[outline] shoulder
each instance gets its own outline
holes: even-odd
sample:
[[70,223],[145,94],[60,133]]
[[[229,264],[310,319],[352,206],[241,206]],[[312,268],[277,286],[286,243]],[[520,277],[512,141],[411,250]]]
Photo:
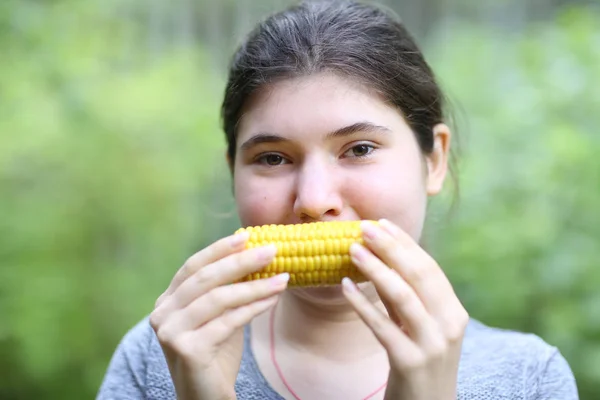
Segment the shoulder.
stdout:
[[116,353],[121,353],[125,355],[130,365],[138,366],[141,364],[148,365],[148,359],[152,357],[154,349],[153,347],[153,343],[156,339],[154,332],[149,322],[149,318],[145,317],[137,323],[125,333],[118,346]]
[[464,337],[459,377],[466,389],[480,391],[502,398],[543,399],[549,398],[556,399],[573,400],[578,398],[574,377],[568,363],[557,348],[547,343],[537,335],[510,330],[489,327],[476,320],[471,320]]
[[107,371],[100,388],[97,399],[112,398],[138,398],[142,395],[147,398],[174,398],[174,390],[164,355],[149,321],[149,317],[145,317],[131,328],[123,337],[119,343],[115,352],[112,357]]
[[[128,331],[123,337],[114,354],[96,400],[121,399],[176,400],[176,394],[167,363],[161,346],[156,335],[149,322],[149,317],[145,317]],[[239,373],[236,382],[236,391],[239,399],[274,398],[272,394],[264,395],[265,391],[269,392],[268,385],[260,373],[250,350],[250,331],[248,325],[244,331],[244,351]]]
[[545,358],[555,351],[555,347],[551,346],[538,336],[530,333],[525,333],[512,330],[490,327],[477,320],[471,319],[466,331],[463,347],[463,354],[473,356],[480,356],[491,357],[501,359],[506,357],[513,360],[518,359]]
[[126,332],[121,341],[120,346],[122,346],[133,349],[138,349],[147,348],[154,337],[154,332],[151,327],[149,322],[149,318],[150,317],[146,316],[138,322]]

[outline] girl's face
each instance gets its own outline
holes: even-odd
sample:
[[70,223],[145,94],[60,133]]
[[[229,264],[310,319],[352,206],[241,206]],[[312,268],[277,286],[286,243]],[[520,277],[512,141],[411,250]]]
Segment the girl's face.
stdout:
[[445,178],[450,134],[445,124],[434,127],[435,149],[432,155],[425,157],[420,150],[414,134],[398,111],[385,103],[380,97],[357,84],[331,74],[322,74],[277,82],[254,96],[245,109],[239,125],[236,157],[233,161],[235,197],[242,226],[270,224],[286,224],[317,221],[372,219],[386,218],[397,224],[418,241],[422,231],[426,210],[427,196],[438,193]]

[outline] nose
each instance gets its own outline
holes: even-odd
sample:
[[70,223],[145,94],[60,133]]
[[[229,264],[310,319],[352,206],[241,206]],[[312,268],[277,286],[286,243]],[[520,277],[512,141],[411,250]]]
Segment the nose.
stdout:
[[296,178],[295,189],[294,214],[304,222],[326,220],[331,217],[339,216],[342,212],[343,206],[343,200],[339,192],[338,177],[332,169],[327,163],[313,159],[309,162],[305,162],[302,167],[298,171]]

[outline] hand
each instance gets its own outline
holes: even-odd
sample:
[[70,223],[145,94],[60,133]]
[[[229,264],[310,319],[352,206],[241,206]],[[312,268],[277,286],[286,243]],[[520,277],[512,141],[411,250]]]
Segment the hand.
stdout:
[[344,293],[364,322],[369,326],[389,355],[390,371],[385,399],[420,400],[456,400],[457,375],[463,337],[469,320],[468,314],[455,294],[450,283],[438,265],[409,235],[387,220],[380,220],[379,226],[364,221],[362,225],[366,247],[356,244],[351,247],[351,258],[358,268],[374,285],[389,315],[387,316],[370,302],[349,279],[344,279]]
[[241,361],[243,345],[243,327],[255,317],[275,304],[279,294],[286,288],[288,276],[282,275],[256,281],[231,284],[247,274],[263,268],[273,260],[276,250],[274,246],[243,250],[248,237],[245,232],[237,235],[221,239],[192,256],[177,272],[168,288],[157,300],[154,311],[150,314],[150,323],[156,334],[164,353],[174,384],[178,399],[197,399],[215,400],[236,399],[234,387]]

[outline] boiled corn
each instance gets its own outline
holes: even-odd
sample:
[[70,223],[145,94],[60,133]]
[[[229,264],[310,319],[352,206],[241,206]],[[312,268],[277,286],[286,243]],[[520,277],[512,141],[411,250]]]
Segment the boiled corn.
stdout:
[[247,231],[250,235],[246,247],[251,248],[274,244],[278,249],[274,260],[262,270],[244,277],[241,282],[267,278],[287,271],[290,275],[288,286],[314,286],[333,285],[341,283],[343,277],[349,277],[356,282],[364,282],[365,278],[352,262],[349,253],[349,249],[352,243],[364,244],[360,227],[361,221],[329,221],[287,225],[265,225],[238,229],[236,233]]

